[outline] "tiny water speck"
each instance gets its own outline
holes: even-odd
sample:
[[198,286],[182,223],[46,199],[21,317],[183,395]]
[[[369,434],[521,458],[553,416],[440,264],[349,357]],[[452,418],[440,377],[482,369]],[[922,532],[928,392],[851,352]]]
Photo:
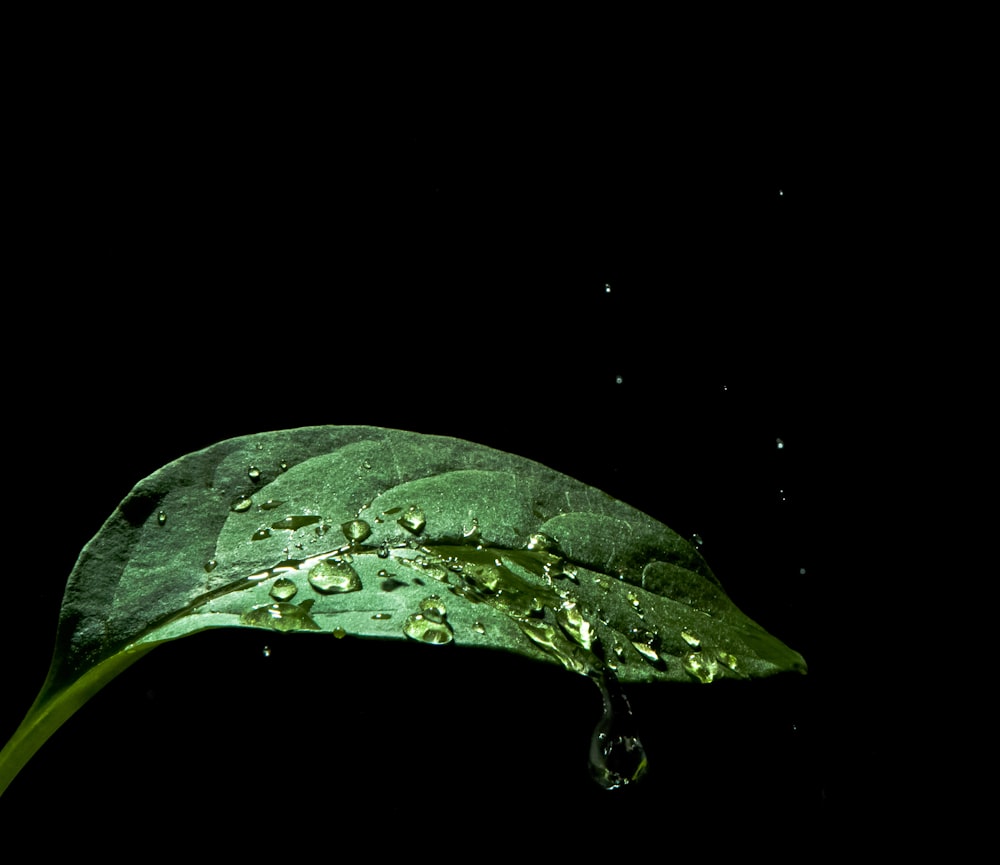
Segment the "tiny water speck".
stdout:
[[776,446],[778,450],[784,449],[784,443],[782,439],[780,438],[776,438]]
[[623,382],[623,378],[621,375],[617,375],[615,380],[616,384],[621,385]]

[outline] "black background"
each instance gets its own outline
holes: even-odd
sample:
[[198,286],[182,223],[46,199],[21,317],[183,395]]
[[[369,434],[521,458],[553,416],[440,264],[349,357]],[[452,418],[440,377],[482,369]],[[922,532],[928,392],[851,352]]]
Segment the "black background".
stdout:
[[23,129],[25,197],[17,234],[30,267],[15,325],[31,337],[8,361],[11,468],[9,602],[2,637],[6,670],[0,736],[11,733],[43,680],[63,586],[79,550],[135,482],[171,460],[230,436],[314,424],[373,424],[466,438],[539,460],[645,510],[683,534],[702,536],[704,554],[739,607],[806,657],[811,673],[751,683],[629,690],[652,765],[647,779],[618,795],[599,791],[586,776],[586,751],[600,703],[588,681],[517,659],[420,646],[239,632],[202,634],[159,649],[106,687],[42,748],[0,801],[0,819],[57,813],[68,837],[124,819],[157,850],[163,825],[208,831],[223,845],[267,851],[336,825],[388,853],[449,848],[449,826],[466,826],[478,845],[550,843],[572,855],[603,840],[613,852],[650,830],[715,843],[728,833],[772,846],[805,838],[823,848],[873,820],[901,783],[873,677],[872,608],[887,588],[865,533],[889,478],[870,464],[881,421],[902,401],[899,354],[886,349],[887,312],[871,302],[886,275],[885,236],[907,204],[887,163],[883,121],[798,57],[769,47],[771,73],[751,64],[697,84],[655,64],[609,80],[593,67],[585,81],[555,72],[520,86],[503,74],[489,81],[451,69],[358,94],[369,65],[345,75],[315,66],[214,64],[122,62],[95,55],[55,79]]

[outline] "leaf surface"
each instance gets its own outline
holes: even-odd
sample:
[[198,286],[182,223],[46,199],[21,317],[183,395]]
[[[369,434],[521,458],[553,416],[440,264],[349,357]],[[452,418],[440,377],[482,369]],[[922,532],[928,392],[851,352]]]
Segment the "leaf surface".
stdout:
[[637,737],[618,728],[630,712],[619,682],[704,682],[805,670],[804,659],[735,608],[697,549],[660,522],[608,495],[531,460],[462,440],[373,427],[331,426],[278,431],[227,440],[172,462],[139,483],[84,548],[67,582],[49,677],[24,722],[0,755],[0,792],[51,733],[110,679],[158,644],[210,628],[238,627],[467,646],[514,652],[589,676],[600,686],[606,711],[595,735],[591,764],[603,786],[615,787],[640,775],[645,763]]

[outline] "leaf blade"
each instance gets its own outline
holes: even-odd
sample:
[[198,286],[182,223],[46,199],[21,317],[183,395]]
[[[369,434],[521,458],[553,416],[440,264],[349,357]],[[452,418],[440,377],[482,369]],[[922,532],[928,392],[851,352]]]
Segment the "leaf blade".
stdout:
[[[210,628],[245,627],[438,642],[511,651],[598,678],[613,675],[621,681],[698,681],[765,676],[788,670],[806,671],[802,658],[735,608],[697,549],[661,523],[602,492],[530,460],[462,440],[371,427],[306,427],[227,440],[172,462],[136,485],[81,553],[67,583],[50,674],[37,702],[13,739],[32,743],[53,731],[51,706],[73,707],[59,723],[112,676],[157,644]],[[6,784],[24,763],[9,758]],[[338,570],[356,577],[337,587]]]

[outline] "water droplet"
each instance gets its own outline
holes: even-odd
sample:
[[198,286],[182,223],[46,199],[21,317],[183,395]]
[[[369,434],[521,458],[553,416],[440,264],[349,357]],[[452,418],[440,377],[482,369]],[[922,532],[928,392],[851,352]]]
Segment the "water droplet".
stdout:
[[289,515],[278,521],[271,524],[271,528],[278,530],[288,530],[293,531],[306,526],[318,523],[323,519],[318,515]]
[[604,287],[605,294],[606,293],[611,293],[611,288],[610,284],[606,283]]
[[342,559],[325,559],[317,564],[310,570],[308,579],[313,588],[324,594],[343,593],[361,590],[362,585],[358,574],[350,564]]
[[315,601],[308,599],[297,605],[285,602],[278,602],[254,607],[240,617],[241,624],[253,626],[267,627],[280,631],[311,630],[320,630],[319,626],[308,613]]
[[554,542],[552,538],[542,533],[533,533],[528,537],[527,549],[537,551],[547,551],[553,548]]
[[280,577],[274,583],[271,588],[269,593],[272,598],[279,601],[289,601],[297,592],[297,585],[291,580],[284,577]]
[[157,516],[157,520],[158,524],[162,526],[166,523],[167,517],[166,513],[164,511],[160,511]]
[[463,538],[467,543],[478,544],[481,538],[481,534],[478,519],[474,518],[473,517],[471,527],[468,529],[463,531]]
[[258,481],[261,476],[261,472],[260,468],[255,465],[250,465],[248,468],[247,474],[250,479],[254,481]]
[[397,520],[398,524],[414,534],[419,534],[424,528],[426,524],[426,520],[425,513],[415,505],[411,505],[404,515]]
[[342,524],[341,529],[347,540],[353,544],[359,543],[371,535],[371,525],[362,519],[355,519]]
[[271,656],[271,648],[265,644],[262,651],[263,657],[267,658]]
[[387,541],[383,541],[380,545],[377,551],[377,557],[384,559],[390,557],[390,552],[389,545]]
[[477,633],[482,635],[486,633],[486,629],[482,622],[476,620],[471,626],[473,631]]
[[281,506],[284,502],[272,499],[270,499],[259,505],[261,510],[268,510],[275,509]]
[[776,438],[776,446],[778,450],[784,449],[784,444],[783,440],[779,437],[780,438]]
[[339,639],[343,639],[347,633],[345,629],[341,627],[335,627],[331,633],[335,638]]
[[694,533],[691,537],[691,541],[697,546],[703,546],[704,542],[703,538],[698,533]]
[[718,663],[713,659],[700,652],[691,652],[682,659],[682,666],[687,673],[699,681],[706,684],[712,682],[718,673]]
[[735,672],[736,672],[739,664],[738,659],[735,655],[721,650],[720,649],[717,653],[718,660],[727,667]]
[[378,621],[382,621],[391,619],[391,613],[383,612],[372,614],[372,619]]
[[701,645],[701,640],[697,635],[690,631],[686,630],[682,630],[680,634],[683,640],[690,646],[694,648],[699,648]]
[[578,645],[587,650],[591,648],[594,636],[592,625],[586,618],[576,602],[567,600],[563,602],[556,614],[557,621],[563,629]]
[[206,573],[210,573],[217,567],[218,563],[216,559],[211,559],[205,563],[204,568]]
[[250,496],[243,495],[239,495],[232,501],[230,506],[232,511],[237,512],[244,512],[250,509],[252,505],[252,500]]
[[285,460],[281,460],[278,464],[278,467],[281,472],[287,471],[289,467],[289,463]]
[[591,676],[601,692],[603,708],[602,716],[593,733],[590,751],[590,774],[601,787],[611,790],[616,789],[638,780],[645,773],[648,764],[644,749],[636,731],[635,719],[630,705],[614,673],[606,669],[599,675]]
[[615,380],[616,384],[621,385],[623,382],[623,378],[621,375],[617,375]]
[[434,644],[443,644],[450,643],[453,639],[453,630],[446,620],[446,609],[440,598],[435,595],[422,600],[419,606],[420,612],[412,614],[408,617],[403,626],[403,631],[406,636],[417,641]]
[[626,598],[640,617],[644,615],[641,605],[640,599],[636,593],[630,590],[626,592]]
[[265,528],[260,528],[252,535],[251,540],[254,541],[262,540],[270,537],[271,533],[269,529]]

